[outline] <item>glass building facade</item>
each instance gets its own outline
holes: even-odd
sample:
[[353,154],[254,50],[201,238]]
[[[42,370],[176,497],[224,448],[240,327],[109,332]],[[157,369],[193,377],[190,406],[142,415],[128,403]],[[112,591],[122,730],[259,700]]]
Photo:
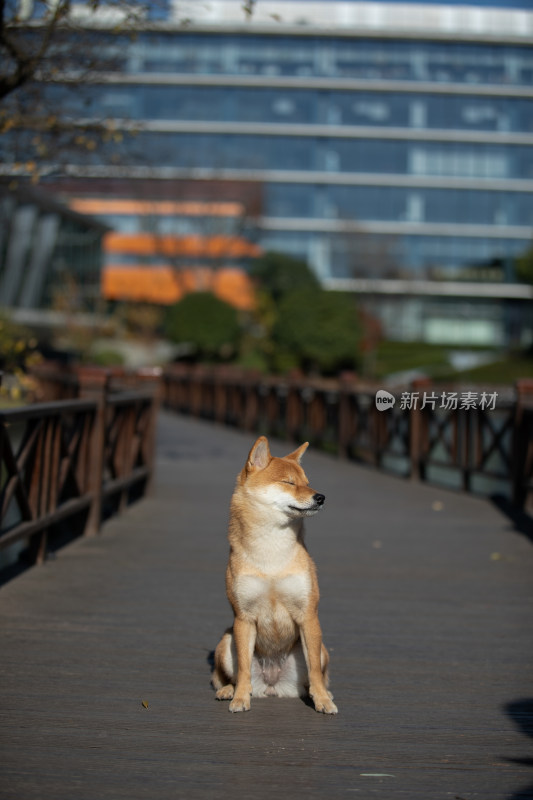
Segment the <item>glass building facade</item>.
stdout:
[[46,193],[34,190],[8,191],[0,190],[0,306],[21,310],[94,311],[99,308],[102,261],[102,239],[107,230],[105,226],[88,217],[76,213],[56,202],[51,202]]
[[[477,283],[480,291],[472,290],[472,313],[484,320],[487,344],[509,339],[509,318],[525,340],[532,333],[527,321],[527,291],[507,294],[483,300],[486,283],[513,284],[513,259],[530,247],[533,221],[533,11],[475,8],[476,18],[437,5],[424,7],[425,25],[401,24],[401,4],[386,16],[379,2],[372,23],[350,24],[353,3],[257,3],[264,15],[243,25],[241,4],[216,0],[212,17],[193,19],[187,27],[175,22],[148,22],[135,38],[103,30],[99,34],[99,49],[112,68],[81,89],[68,76],[44,87],[44,102],[68,108],[73,118],[112,119],[116,136],[83,153],[67,147],[61,152],[61,171],[85,180],[108,177],[170,181],[248,181],[260,184],[264,203],[258,225],[260,246],[305,258],[327,286],[357,286],[387,326],[392,299],[380,306],[381,280],[430,281],[448,281]],[[420,324],[415,335],[410,321],[403,335],[437,339],[455,315],[452,302],[426,296],[416,302]],[[4,156],[19,158],[25,146],[24,135],[17,134],[17,142],[4,137]],[[268,6],[284,8],[291,20],[268,18]],[[424,326],[423,319],[432,305],[442,325]],[[326,8],[333,22],[319,30]],[[50,160],[50,172],[57,175],[58,164]],[[360,281],[374,279],[372,291]]]

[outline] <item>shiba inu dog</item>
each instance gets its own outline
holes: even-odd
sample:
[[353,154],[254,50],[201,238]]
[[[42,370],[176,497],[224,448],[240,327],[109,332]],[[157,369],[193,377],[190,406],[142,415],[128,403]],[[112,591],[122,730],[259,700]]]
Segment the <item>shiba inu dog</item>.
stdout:
[[271,457],[267,439],[262,436],[253,445],[244,468],[238,476],[231,503],[229,529],[230,552],[226,575],[227,596],[234,612],[234,624],[224,634],[216,649],[212,677],[217,699],[230,701],[229,710],[233,712],[250,710],[250,697],[280,696],[293,697],[310,695],[318,712],[336,714],[337,708],[328,689],[328,652],[323,644],[318,615],[319,590],[315,565],[303,543],[303,519],[316,513],[323,506],[325,497],[310,487],[300,462],[308,443],[283,458]]

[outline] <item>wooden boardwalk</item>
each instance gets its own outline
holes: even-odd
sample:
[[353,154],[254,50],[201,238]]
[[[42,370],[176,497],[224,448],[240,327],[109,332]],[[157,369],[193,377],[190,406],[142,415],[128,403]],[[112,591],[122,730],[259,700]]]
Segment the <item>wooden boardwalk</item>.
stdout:
[[[209,655],[231,618],[224,591],[227,510],[234,480],[252,442],[250,435],[163,413],[160,420],[157,476],[153,495],[106,524],[100,537],[76,540],[43,566],[32,569],[0,588],[0,799],[5,800],[62,800],[202,798],[450,798],[490,800],[533,797],[533,681],[531,632],[533,623],[533,552],[531,540],[490,502],[396,479],[311,451],[304,462],[312,486],[326,495],[325,511],[307,522],[307,544],[317,563],[322,594],[321,621],[332,658],[332,688],[340,711],[337,717],[320,715],[301,700],[255,699],[250,713],[229,715],[226,703],[217,703],[209,684]],[[273,453],[282,455],[289,448],[273,442]]]

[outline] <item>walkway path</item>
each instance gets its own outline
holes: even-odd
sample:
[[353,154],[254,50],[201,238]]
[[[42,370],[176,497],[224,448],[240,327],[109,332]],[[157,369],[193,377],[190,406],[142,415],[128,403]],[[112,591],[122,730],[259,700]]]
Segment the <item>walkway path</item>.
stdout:
[[[319,715],[301,700],[255,699],[250,713],[233,715],[212,695],[208,657],[231,618],[224,591],[227,510],[235,475],[243,464],[253,438],[249,435],[164,413],[160,423],[157,479],[154,494],[105,525],[100,538],[79,540],[59,551],[55,559],[16,578],[0,589],[0,800],[166,800],[170,798],[379,798],[488,800],[532,797],[533,678],[531,636],[533,621],[533,546],[491,502],[396,479],[311,451],[303,462],[313,487],[327,496],[324,512],[307,522],[307,543],[318,565],[322,596],[321,621],[332,659],[332,688],[340,711],[337,717]],[[274,455],[290,449],[272,442]]]

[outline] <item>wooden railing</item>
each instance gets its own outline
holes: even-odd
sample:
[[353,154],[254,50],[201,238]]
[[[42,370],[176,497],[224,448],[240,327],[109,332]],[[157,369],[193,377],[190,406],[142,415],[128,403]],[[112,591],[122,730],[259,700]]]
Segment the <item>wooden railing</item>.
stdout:
[[[254,432],[298,442],[309,440],[315,447],[405,477],[487,495],[504,495],[520,509],[533,504],[533,381],[521,381],[514,387],[479,388],[478,397],[496,395],[495,403],[457,404],[440,402],[441,398],[469,396],[474,387],[437,387],[424,379],[394,392],[395,405],[379,411],[376,404],[376,386],[357,381],[351,374],[328,380],[268,376],[228,367],[210,368],[175,365],[162,372],[155,370],[138,371],[76,369],[62,372],[44,366],[37,375],[43,396],[60,402],[13,411],[1,413],[2,454],[0,545],[40,533],[36,558],[42,558],[46,540],[45,532],[59,520],[84,513],[84,531],[96,532],[103,514],[122,509],[134,490],[143,489],[151,479],[156,409],[160,399],[168,409]],[[405,404],[403,397],[417,395],[418,403]],[[20,519],[13,520],[13,508],[17,508]],[[89,451],[91,469],[86,468]]]
[[31,560],[39,562],[45,558],[49,535],[66,526],[73,531],[91,534],[98,532],[103,517],[123,509],[127,502],[147,491],[152,475],[155,425],[158,402],[157,383],[153,383],[152,391],[142,386],[140,391],[112,391],[111,374],[104,370],[80,369],[75,378],[69,375],[63,385],[67,395],[75,393],[79,398],[40,403],[0,412],[0,549],[26,541]]
[[[504,494],[522,509],[533,499],[533,381],[522,381],[515,387],[483,389],[473,393],[471,387],[436,388],[428,381],[419,381],[394,393],[395,405],[381,411],[376,404],[376,386],[364,385],[348,375],[337,380],[284,379],[226,368],[192,368],[177,365],[163,374],[163,403],[169,409],[249,430],[296,441],[310,441],[314,446],[403,476],[483,494]],[[473,406],[466,398],[475,393],[481,401]],[[405,399],[415,395],[418,401],[409,407]],[[457,408],[451,400],[455,394]]]

